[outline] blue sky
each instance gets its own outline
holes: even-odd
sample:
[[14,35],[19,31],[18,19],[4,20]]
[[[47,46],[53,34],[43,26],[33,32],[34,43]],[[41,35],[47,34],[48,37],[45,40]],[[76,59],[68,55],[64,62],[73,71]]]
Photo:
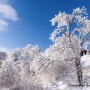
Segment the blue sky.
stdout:
[[[3,4],[9,5],[9,7],[7,7],[7,11],[5,11],[6,13],[3,13],[3,11],[0,12],[1,15],[2,13],[3,19],[2,17],[3,23],[0,29],[0,48],[3,49],[1,48],[7,49],[11,49],[20,47],[24,47],[28,44],[36,45],[36,44],[44,50],[50,46],[53,43],[49,40],[50,34],[54,28],[55,27],[52,27],[50,22],[49,20],[53,18],[56,15],[54,14],[58,14],[59,11],[65,11],[67,13],[71,13],[73,9],[73,8],[85,6],[87,9],[89,15],[90,17],[90,0],[1,0],[0,5]],[[7,14],[7,13],[10,8],[11,11],[9,12],[14,14],[7,15],[9,17],[5,17],[5,14]],[[4,8],[5,10],[5,7]]]

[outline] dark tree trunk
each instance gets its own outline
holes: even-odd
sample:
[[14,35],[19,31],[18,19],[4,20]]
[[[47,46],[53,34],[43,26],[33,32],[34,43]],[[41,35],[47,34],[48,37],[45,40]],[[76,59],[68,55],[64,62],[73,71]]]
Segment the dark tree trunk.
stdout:
[[78,79],[79,86],[82,86],[83,82],[82,84],[82,73],[80,61],[80,58],[76,58],[75,61],[76,71]]

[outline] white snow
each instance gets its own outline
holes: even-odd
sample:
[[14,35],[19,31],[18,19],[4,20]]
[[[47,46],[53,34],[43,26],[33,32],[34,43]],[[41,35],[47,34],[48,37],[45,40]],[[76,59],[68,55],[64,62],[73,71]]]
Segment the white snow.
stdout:
[[90,66],[90,55],[85,55],[81,57],[81,63],[85,65],[83,66]]

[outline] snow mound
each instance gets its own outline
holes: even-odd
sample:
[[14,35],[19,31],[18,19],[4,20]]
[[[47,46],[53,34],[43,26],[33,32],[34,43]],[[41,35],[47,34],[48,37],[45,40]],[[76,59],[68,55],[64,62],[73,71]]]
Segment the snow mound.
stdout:
[[90,55],[85,55],[81,57],[81,64],[85,66],[90,66]]

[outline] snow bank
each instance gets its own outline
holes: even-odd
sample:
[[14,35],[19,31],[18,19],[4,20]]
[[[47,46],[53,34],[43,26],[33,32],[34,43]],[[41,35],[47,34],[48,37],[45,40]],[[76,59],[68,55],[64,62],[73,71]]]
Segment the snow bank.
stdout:
[[81,62],[83,66],[90,66],[90,55],[85,55],[81,57]]

